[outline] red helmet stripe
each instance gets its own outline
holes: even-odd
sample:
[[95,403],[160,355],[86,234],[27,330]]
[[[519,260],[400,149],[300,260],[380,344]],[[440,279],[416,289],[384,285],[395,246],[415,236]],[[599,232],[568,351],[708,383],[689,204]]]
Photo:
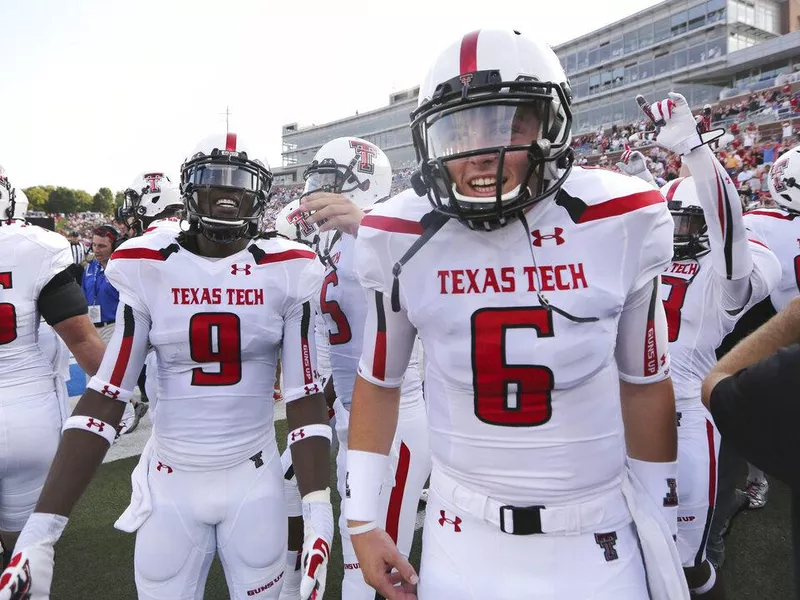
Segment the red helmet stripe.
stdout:
[[235,152],[237,144],[237,133],[227,133],[226,138],[226,145],[225,150],[228,151]]
[[678,187],[678,186],[686,179],[682,177],[675,180],[674,183],[667,192],[666,198],[667,202],[672,200],[676,192]]
[[480,30],[476,30],[465,35],[462,40],[460,52],[460,73],[461,75],[478,71],[477,64],[477,43]]

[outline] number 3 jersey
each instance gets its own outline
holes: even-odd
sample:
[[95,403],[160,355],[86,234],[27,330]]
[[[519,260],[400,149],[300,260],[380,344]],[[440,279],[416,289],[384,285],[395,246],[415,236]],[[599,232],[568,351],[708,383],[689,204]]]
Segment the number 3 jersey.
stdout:
[[252,240],[245,249],[229,257],[214,259],[197,256],[179,244],[175,232],[157,231],[127,242],[113,253],[106,275],[121,295],[116,328],[97,375],[88,387],[117,399],[125,399],[136,384],[150,342],[157,356],[159,401],[154,433],[158,457],[172,467],[197,470],[228,468],[248,459],[274,440],[272,392],[278,351],[281,346],[285,401],[289,402],[321,391],[315,365],[313,297],[318,293],[323,269],[315,254],[304,246],[279,238]]
[[56,276],[72,264],[72,257],[68,241],[62,235],[19,221],[0,225],[0,398],[34,396],[55,392],[53,366],[38,346],[38,332],[40,317],[37,304],[42,289]]
[[475,231],[454,220],[445,223],[403,267],[395,281],[396,266],[433,217],[428,199],[408,191],[378,206],[362,222],[356,246],[358,275],[368,291],[368,310],[359,375],[379,386],[398,387],[418,332],[423,344],[426,391],[434,464],[463,485],[514,505],[571,504],[596,496],[620,484],[626,456],[620,406],[620,379],[641,385],[666,379],[669,365],[666,325],[657,280],[672,256],[672,220],[661,195],[639,179],[600,170],[575,168],[557,195],[534,206],[525,217],[494,231]]

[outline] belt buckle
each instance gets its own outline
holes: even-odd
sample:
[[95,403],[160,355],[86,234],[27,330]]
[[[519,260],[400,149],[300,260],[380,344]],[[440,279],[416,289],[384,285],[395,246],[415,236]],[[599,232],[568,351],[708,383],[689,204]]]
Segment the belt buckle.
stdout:
[[[546,507],[542,505],[536,505],[525,507],[518,507],[510,505],[505,505],[500,507],[500,528],[502,532],[514,535],[525,535],[542,534],[541,517],[541,511]],[[507,512],[511,512],[513,519],[513,530],[510,531],[506,529],[506,516]]]

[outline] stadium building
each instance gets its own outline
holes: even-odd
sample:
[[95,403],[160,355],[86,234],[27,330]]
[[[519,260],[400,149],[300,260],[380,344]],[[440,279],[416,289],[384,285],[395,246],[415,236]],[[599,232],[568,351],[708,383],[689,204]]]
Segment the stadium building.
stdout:
[[[633,97],[640,92],[651,101],[664,98],[670,90],[681,92],[693,107],[780,84],[800,81],[800,0],[668,0],[554,48],[566,70],[573,89],[574,133],[578,134],[636,120],[641,117]],[[388,106],[319,126],[301,127],[294,123],[283,126],[282,167],[275,170],[277,183],[302,183],[302,175],[317,150],[326,142],[339,136],[354,135],[375,143],[386,152],[395,170],[410,165],[415,159],[409,126],[409,114],[416,107],[418,87],[392,94]]]

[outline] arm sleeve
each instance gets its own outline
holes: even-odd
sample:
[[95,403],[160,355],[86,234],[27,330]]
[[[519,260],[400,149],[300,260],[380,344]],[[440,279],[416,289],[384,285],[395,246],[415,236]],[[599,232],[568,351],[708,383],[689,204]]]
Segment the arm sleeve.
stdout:
[[765,471],[794,486],[800,485],[800,477],[796,466],[800,451],[800,439],[796,432],[796,425],[800,419],[800,405],[797,401],[797,390],[800,386],[800,345],[796,344],[779,351],[775,354],[719,382],[712,391],[710,401],[711,414],[724,439],[738,454]]
[[318,370],[323,380],[327,380],[331,374],[330,353],[329,332],[319,306],[315,302],[315,340],[317,356],[317,364]]
[[287,297],[288,305],[285,307],[281,356],[284,401],[288,402],[323,391],[317,367],[315,322],[316,318],[312,300],[319,295],[323,272],[322,264],[317,259],[303,259],[305,264],[300,267],[297,273],[290,273],[290,277],[295,277],[294,290]]
[[80,287],[76,283],[69,269],[65,269],[50,280],[44,287],[40,293],[37,302],[37,307],[41,315],[51,327],[71,317],[88,314],[88,305]]
[[114,332],[107,346],[100,366],[96,375],[91,378],[87,387],[116,400],[127,402],[131,396],[146,359],[151,321],[148,313],[139,310],[121,302],[118,307]]
[[392,312],[390,299],[378,290],[367,290],[367,314],[364,329],[362,355],[359,363],[358,374],[366,380],[381,387],[400,388],[416,342],[416,330],[409,320],[405,311]]
[[619,320],[615,355],[621,380],[634,384],[647,384],[657,382],[669,377],[668,327],[662,301],[660,295],[660,278],[654,277],[650,283],[628,296]]
[[703,145],[684,156],[683,161],[690,170],[699,201],[702,207],[706,222],[713,268],[723,291],[722,300],[724,307],[729,310],[742,309],[747,303],[751,295],[750,277],[753,270],[753,260],[744,223],[741,204],[736,187],[708,146]]

